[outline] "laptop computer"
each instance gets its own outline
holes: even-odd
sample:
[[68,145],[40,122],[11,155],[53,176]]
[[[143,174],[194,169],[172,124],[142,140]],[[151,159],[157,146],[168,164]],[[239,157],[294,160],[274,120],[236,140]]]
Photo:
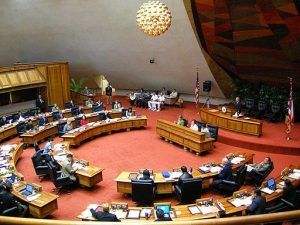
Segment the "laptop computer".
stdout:
[[21,193],[21,194],[25,196],[28,196],[32,194],[33,190],[33,186],[28,184],[27,184],[25,189],[26,190]]
[[276,189],[276,183],[274,179],[275,178],[272,178],[268,180],[267,183],[267,187],[271,190],[275,191]]
[[165,215],[169,215],[170,211],[170,205],[156,205],[156,210],[159,209],[163,210],[163,211]]

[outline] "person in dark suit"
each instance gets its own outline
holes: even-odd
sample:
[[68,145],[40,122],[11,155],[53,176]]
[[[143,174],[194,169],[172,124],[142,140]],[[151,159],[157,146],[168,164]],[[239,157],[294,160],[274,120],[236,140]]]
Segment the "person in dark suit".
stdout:
[[64,116],[61,110],[60,110],[54,114],[53,115],[53,119],[55,120],[59,120],[64,118]]
[[150,171],[146,169],[145,169],[142,174],[144,175],[138,179],[141,180],[152,180],[154,182],[152,178],[151,179]]
[[220,185],[222,182],[222,180],[230,180],[232,176],[232,169],[230,161],[226,158],[223,158],[222,161],[223,168],[213,182],[213,187],[222,192],[221,188],[220,190]]
[[253,200],[251,204],[247,207],[246,212],[247,215],[254,215],[263,214],[265,210],[266,206],[266,200],[264,196],[261,196],[261,190],[259,189],[255,189],[254,191]]
[[90,209],[90,213],[91,212],[93,217],[97,219],[99,221],[105,221],[120,222],[120,221],[115,214],[110,213],[109,210],[109,205],[108,203],[104,203],[102,204],[103,212],[99,211],[95,211],[94,209]]
[[29,119],[26,125],[26,131],[32,130],[34,127],[31,119]]
[[[285,178],[284,183],[283,191],[281,199],[283,199],[293,204],[295,204],[296,195],[296,191],[290,180],[286,179]],[[267,211],[279,211],[279,210],[284,208],[285,204],[281,201],[279,203],[267,209]],[[287,207],[286,209],[288,209]]]
[[45,115],[40,115],[38,118],[38,125],[40,126],[44,126],[49,123],[47,117],[43,116]]
[[3,116],[0,121],[0,126],[2,126],[9,123],[9,122],[5,116]]
[[40,109],[40,111],[44,113],[45,111],[45,102],[41,95],[38,95],[38,98],[36,100],[36,107]]
[[164,211],[162,209],[158,209],[156,210],[157,220],[156,218],[155,222],[164,221],[172,221],[171,217],[169,216],[165,217]]
[[241,109],[242,107],[241,106],[240,97],[236,97],[236,99],[234,103],[234,107],[235,111],[239,114],[241,113]]
[[112,104],[112,98],[111,100],[112,96],[112,87],[110,83],[107,84],[109,85],[105,88],[106,98],[107,102],[106,100],[107,105]]
[[187,172],[187,168],[186,166],[182,166],[181,169],[182,174],[178,179],[178,185],[179,185],[181,184],[183,179],[193,178],[193,176],[189,173]]
[[55,150],[51,149],[48,151],[48,154],[45,154],[44,157],[46,161],[46,162],[51,163],[57,167],[59,167],[59,165],[56,161],[54,157],[54,151]]

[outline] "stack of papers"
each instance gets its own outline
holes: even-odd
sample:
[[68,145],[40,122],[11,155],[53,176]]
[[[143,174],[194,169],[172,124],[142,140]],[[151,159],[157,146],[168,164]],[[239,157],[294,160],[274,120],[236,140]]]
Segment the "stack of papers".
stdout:
[[288,177],[294,179],[300,179],[300,172],[298,173],[299,172],[294,172],[290,174],[289,173]]
[[240,199],[242,198],[236,198],[231,201],[229,202],[236,207],[240,207],[244,205],[245,206],[249,206],[252,202],[252,196],[249,196],[245,198]]
[[210,168],[205,166],[203,166],[199,167],[200,170],[205,173],[208,172],[210,172]]
[[204,214],[215,213],[216,213],[220,210],[215,206],[203,206],[199,207],[202,213],[202,214],[206,215]]
[[193,215],[197,214],[201,214],[201,212],[197,205],[193,205],[195,206],[189,206],[188,208],[191,214]]
[[8,153],[13,150],[17,148],[17,145],[15,144],[13,145],[5,145],[1,146],[0,150],[1,150]]
[[42,195],[40,194],[33,194],[35,195],[31,195],[27,196],[27,201],[29,201],[29,202],[37,199]]
[[275,192],[267,187],[263,188],[262,187],[261,191],[268,194],[273,194],[271,193]]
[[170,179],[178,179],[182,174],[182,172],[172,172],[170,176]]
[[210,170],[212,173],[218,173],[223,169],[219,166],[214,166],[216,167],[211,167]]
[[243,157],[234,157],[231,161],[232,164],[238,164],[245,160],[245,158]]

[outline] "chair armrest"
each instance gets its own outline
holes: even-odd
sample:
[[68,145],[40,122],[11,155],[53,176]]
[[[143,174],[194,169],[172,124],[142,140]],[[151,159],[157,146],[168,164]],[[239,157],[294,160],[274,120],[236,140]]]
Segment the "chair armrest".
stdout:
[[258,175],[262,177],[265,175],[263,174],[262,173],[255,170],[251,170],[250,174],[254,175]]
[[181,187],[180,189],[179,185],[175,185],[175,191],[176,191],[181,194],[182,192]]
[[48,169],[48,166],[47,166],[41,165],[43,166],[37,166],[36,169]]
[[236,186],[237,185],[234,181],[222,180],[222,184]]
[[295,208],[295,205],[292,203],[282,198],[281,197],[281,201],[290,208],[293,209]]
[[68,177],[59,177],[55,180],[57,180],[57,182],[61,182],[70,180],[70,178]]
[[18,207],[17,206],[13,206],[15,207],[12,207],[3,211],[1,215],[6,216],[6,215],[10,215],[10,213],[17,212],[18,211]]

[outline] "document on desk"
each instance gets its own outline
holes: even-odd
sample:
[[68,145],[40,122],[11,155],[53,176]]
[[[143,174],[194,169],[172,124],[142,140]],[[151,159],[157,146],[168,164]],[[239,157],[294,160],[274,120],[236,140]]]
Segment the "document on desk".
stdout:
[[140,212],[142,211],[138,210],[129,209],[127,216],[127,218],[132,219],[139,219],[140,216]]
[[242,198],[236,198],[229,202],[236,207],[240,207],[244,205],[245,206],[249,206],[252,202],[252,196],[248,196],[250,197]]
[[294,172],[290,174],[287,176],[293,179],[299,179],[300,177],[300,173]]
[[92,217],[92,212],[91,214],[90,209],[88,209],[84,210],[81,214],[84,218],[88,218]]
[[231,161],[232,164],[238,164],[245,160],[245,158],[243,157],[234,157]]
[[197,214],[201,214],[201,212],[197,205],[191,205],[193,206],[188,206],[188,208],[191,214],[193,215]]
[[172,172],[170,176],[171,179],[178,179],[182,174],[182,172]]
[[201,166],[200,168],[199,166],[199,170],[200,170],[205,173],[206,173],[210,171],[210,168],[205,166]]
[[219,211],[219,209],[215,206],[202,206],[200,207],[199,207],[201,212],[205,215],[206,214],[215,213]]
[[211,167],[210,170],[212,173],[218,173],[223,169],[219,166],[214,166],[216,167]]
[[40,194],[33,194],[35,195],[30,195],[26,197],[27,201],[31,202],[32,201],[37,199],[42,195]]
[[260,190],[265,193],[270,194],[274,193],[274,191],[267,187],[263,188]]

